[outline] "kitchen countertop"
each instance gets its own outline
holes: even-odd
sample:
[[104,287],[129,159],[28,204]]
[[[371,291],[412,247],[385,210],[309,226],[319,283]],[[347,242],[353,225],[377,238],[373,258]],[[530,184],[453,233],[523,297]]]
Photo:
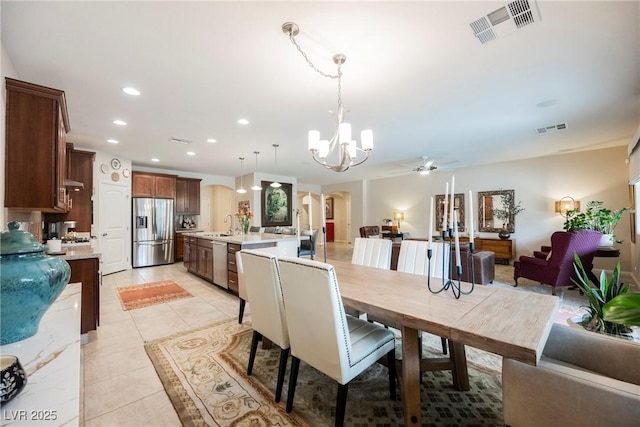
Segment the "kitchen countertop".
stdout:
[[27,374],[27,384],[20,394],[2,406],[1,426],[77,426],[81,424],[79,419],[80,407],[80,371],[81,367],[80,330],[81,296],[82,288],[80,283],[69,283],[41,319],[37,334],[18,342],[0,346],[0,353],[4,355],[16,355]]
[[175,231],[178,233],[190,233],[199,232],[203,232],[206,230],[201,229],[193,228],[195,229],[183,228],[177,228]]
[[61,253],[48,253],[48,255],[59,257],[67,261],[72,260],[84,259],[95,258],[101,258],[101,253],[96,251],[90,246],[74,246],[72,247],[63,247]]
[[189,235],[201,238],[230,243],[240,244],[267,243],[273,242],[273,243],[289,241],[298,241],[298,235],[261,233],[249,233],[240,235],[226,236],[219,236],[219,234],[225,234],[218,232],[195,232],[193,233],[189,233]]

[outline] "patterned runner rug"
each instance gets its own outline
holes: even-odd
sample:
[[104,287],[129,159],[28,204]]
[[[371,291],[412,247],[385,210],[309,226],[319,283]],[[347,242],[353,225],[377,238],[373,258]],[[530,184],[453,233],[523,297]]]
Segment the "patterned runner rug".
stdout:
[[[332,426],[335,411],[336,383],[308,365],[301,363],[293,413],[287,414],[285,410],[286,396],[288,388],[288,370],[282,400],[279,404],[273,400],[280,349],[275,346],[267,351],[259,346],[252,377],[246,374],[252,330],[248,322],[238,325],[236,320],[227,320],[146,343],[145,348],[184,426]],[[452,389],[450,372],[428,372],[423,374],[422,403],[423,426],[457,426],[502,425],[501,357],[467,347],[467,355],[471,388],[469,392],[459,392]],[[350,383],[345,421],[346,426],[404,426],[402,400],[390,401],[388,393],[387,367],[376,364]],[[436,357],[442,357],[440,338],[423,333],[424,353]],[[398,339],[397,344],[399,357],[401,343]]]
[[167,280],[138,285],[116,288],[118,296],[124,311],[145,307],[156,304],[194,296],[172,280]]

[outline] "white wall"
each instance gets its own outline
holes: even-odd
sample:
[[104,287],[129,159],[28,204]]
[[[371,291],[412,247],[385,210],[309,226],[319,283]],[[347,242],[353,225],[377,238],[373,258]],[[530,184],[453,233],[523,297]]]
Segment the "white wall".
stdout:
[[[477,216],[477,192],[504,189],[515,189],[515,201],[521,201],[525,210],[515,218],[515,232],[511,236],[516,242],[516,255],[530,254],[544,244],[548,244],[552,231],[562,230],[563,218],[554,212],[554,202],[567,195],[579,200],[584,204],[591,200],[602,200],[607,207],[614,209],[629,205],[628,188],[628,170],[626,161],[627,147],[610,148],[489,165],[461,170],[455,172],[456,193],[464,193],[466,207],[468,203],[468,191],[472,190],[474,197],[474,209]],[[368,202],[365,208],[368,225],[381,225],[380,219],[390,217],[394,211],[405,211],[405,219],[402,223],[402,230],[408,232],[413,236],[424,236],[428,235],[429,199],[431,195],[444,194],[445,183],[451,180],[453,172],[435,171],[426,177],[414,174],[397,177],[369,181],[366,195]],[[630,229],[629,215],[625,214],[615,231],[618,238],[625,241],[618,246],[622,250],[620,259],[623,271],[631,271]],[[616,260],[596,258],[596,267],[611,269]],[[479,233],[479,237],[497,237],[495,233]]]
[[[1,85],[2,87],[0,91],[2,99],[1,98],[0,115],[0,176],[4,183],[5,171],[5,156],[6,106],[6,92],[5,77],[18,78],[17,73],[3,45],[0,42],[0,67]],[[0,185],[0,229],[5,229],[7,220],[7,218],[4,206],[4,194],[5,190],[4,185]],[[0,3],[0,15],[1,13],[1,1]]]
[[[344,183],[328,185],[322,186],[322,192],[326,198],[328,196],[334,197],[334,222],[335,226],[336,240],[343,241],[353,242],[354,238],[359,236],[359,228],[365,224],[365,216],[368,211],[368,206],[365,205],[367,181],[352,181]],[[350,205],[350,223],[347,223],[348,219],[345,211],[347,202],[343,203],[347,194],[349,195]],[[349,235],[338,234],[348,230]]]

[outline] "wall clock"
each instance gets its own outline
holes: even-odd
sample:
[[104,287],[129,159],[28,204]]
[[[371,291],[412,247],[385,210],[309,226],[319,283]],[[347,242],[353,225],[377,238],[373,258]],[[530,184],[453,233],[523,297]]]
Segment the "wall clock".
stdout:
[[102,163],[100,167],[100,169],[103,174],[107,174],[109,172],[109,168],[107,164],[103,163]]
[[122,172],[123,177],[128,178],[129,178],[130,174],[130,170],[128,169],[124,169]]
[[111,164],[112,168],[116,170],[120,169],[121,165],[121,163],[119,159],[115,158],[111,160]]

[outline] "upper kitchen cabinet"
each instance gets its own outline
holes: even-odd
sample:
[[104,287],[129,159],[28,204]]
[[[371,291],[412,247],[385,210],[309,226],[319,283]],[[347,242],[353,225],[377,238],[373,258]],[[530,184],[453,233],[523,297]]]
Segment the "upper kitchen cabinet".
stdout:
[[92,223],[91,212],[91,204],[93,193],[93,167],[95,156],[94,152],[78,150],[74,149],[72,144],[67,144],[68,179],[77,183],[82,183],[82,187],[78,186],[68,188],[69,207],[69,211],[66,218],[67,221],[76,221],[76,231],[90,232]]
[[5,207],[47,212],[66,212],[65,201],[66,197],[65,179],[67,171],[66,162],[66,134],[70,129],[65,96],[63,91],[13,79],[6,77],[6,124]]
[[200,187],[201,179],[185,178],[178,177],[176,180],[176,213],[179,214],[200,215]]
[[176,193],[176,176],[174,175],[158,174],[134,171],[132,174],[132,197],[138,197],[161,198],[168,198],[175,199]]

